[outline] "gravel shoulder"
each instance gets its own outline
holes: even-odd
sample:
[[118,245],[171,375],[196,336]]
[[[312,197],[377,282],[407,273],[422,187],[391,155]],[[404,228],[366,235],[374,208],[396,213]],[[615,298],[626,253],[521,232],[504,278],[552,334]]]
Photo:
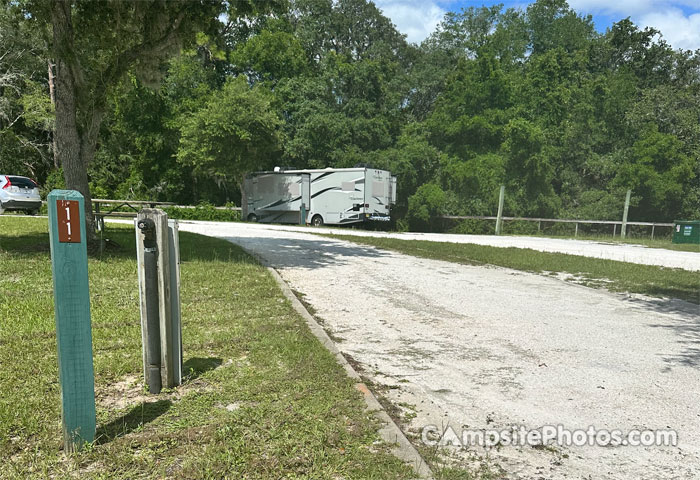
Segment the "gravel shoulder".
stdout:
[[461,453],[466,461],[485,462],[508,473],[506,478],[680,479],[700,477],[700,314],[697,306],[680,301],[623,296],[566,283],[558,279],[501,268],[469,266],[412,257],[281,228],[246,224],[182,223],[181,229],[228,239],[264,257],[294,289],[303,293],[338,343],[338,348],[357,362],[371,382],[388,387],[386,397],[412,415],[404,429],[417,435],[423,426],[435,425],[439,428],[499,429],[522,425],[530,429],[559,424],[569,429],[586,428],[633,430],[673,428],[678,431],[678,447],[561,447],[542,449],[527,447],[503,447],[487,452],[477,447]]

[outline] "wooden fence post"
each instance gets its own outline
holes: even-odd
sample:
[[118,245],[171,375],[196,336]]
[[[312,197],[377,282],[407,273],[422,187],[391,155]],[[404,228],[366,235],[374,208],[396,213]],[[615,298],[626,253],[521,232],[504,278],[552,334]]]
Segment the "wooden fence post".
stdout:
[[499,203],[497,217],[496,221],[495,234],[500,236],[502,229],[502,218],[504,199],[505,186],[501,184],[499,194]]
[[53,190],[48,196],[49,233],[54,291],[55,314],[62,413],[62,426],[65,452],[71,452],[94,440],[96,425],[92,340],[86,238],[88,234],[85,228],[84,198],[79,192],[68,190]]
[[628,189],[626,194],[626,198],[624,206],[622,223],[621,228],[621,235],[620,233],[621,238],[626,238],[626,233],[628,214],[629,207],[631,195],[631,191],[632,190]]

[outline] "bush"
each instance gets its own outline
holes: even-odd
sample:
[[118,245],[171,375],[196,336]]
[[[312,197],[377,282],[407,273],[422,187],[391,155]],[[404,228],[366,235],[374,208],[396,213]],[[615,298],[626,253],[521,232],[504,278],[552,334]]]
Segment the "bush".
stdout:
[[46,198],[51,191],[55,189],[65,189],[65,182],[62,168],[51,171],[49,174],[40,190],[42,198]]
[[468,219],[466,220],[462,220],[449,230],[449,233],[462,234],[494,234],[495,226],[495,221],[489,220]]
[[443,219],[437,218],[444,214],[446,199],[446,193],[437,185],[430,183],[418,188],[415,194],[410,197],[408,201],[408,207],[407,218],[409,226],[412,231],[438,231]]
[[184,220],[224,221],[240,221],[240,211],[230,209],[236,205],[232,204],[226,204],[227,209],[218,209],[209,203],[202,203],[192,208],[166,207],[162,209],[167,213],[169,218]]

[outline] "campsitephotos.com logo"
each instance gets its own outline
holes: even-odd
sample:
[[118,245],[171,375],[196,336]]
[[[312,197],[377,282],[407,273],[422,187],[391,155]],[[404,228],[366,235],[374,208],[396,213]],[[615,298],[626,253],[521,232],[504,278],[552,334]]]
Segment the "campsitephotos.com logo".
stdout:
[[644,447],[659,446],[677,446],[678,436],[676,431],[670,429],[648,430],[632,430],[626,431],[614,429],[598,429],[593,426],[583,429],[568,429],[561,425],[546,425],[537,429],[529,429],[524,426],[514,426],[502,429],[483,429],[475,430],[463,429],[459,433],[449,426],[443,429],[433,425],[427,425],[421,429],[421,440],[425,445],[434,446],[472,447],[477,446],[488,449],[501,446],[555,446],[570,447],[599,446],[604,447],[627,446],[640,446]]

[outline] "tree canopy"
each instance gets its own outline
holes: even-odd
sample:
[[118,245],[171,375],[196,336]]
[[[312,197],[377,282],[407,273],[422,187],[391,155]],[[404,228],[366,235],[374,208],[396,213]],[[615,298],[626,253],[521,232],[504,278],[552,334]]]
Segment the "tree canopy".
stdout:
[[[409,44],[373,3],[365,0],[291,0],[284,2],[156,2],[20,2],[4,0],[0,18],[0,171],[30,175],[50,187],[59,178],[54,169],[60,166],[68,183],[98,195],[165,200],[183,203],[240,201],[240,179],[247,172],[281,165],[299,167],[346,167],[361,163],[392,170],[399,178],[396,218],[412,228],[431,229],[434,214],[479,215],[495,213],[499,184],[507,185],[507,214],[579,218],[618,219],[626,188],[633,189],[632,219],[670,221],[678,217],[700,218],[700,52],[673,50],[653,28],[641,28],[624,18],[599,34],[590,16],[579,15],[563,0],[537,0],[524,9],[474,6],[450,13],[421,45]],[[50,98],[50,73],[56,73],[56,116]],[[66,136],[66,110],[75,112],[73,132]],[[66,109],[65,91],[74,92],[73,107]],[[55,166],[52,136],[60,138]]]

